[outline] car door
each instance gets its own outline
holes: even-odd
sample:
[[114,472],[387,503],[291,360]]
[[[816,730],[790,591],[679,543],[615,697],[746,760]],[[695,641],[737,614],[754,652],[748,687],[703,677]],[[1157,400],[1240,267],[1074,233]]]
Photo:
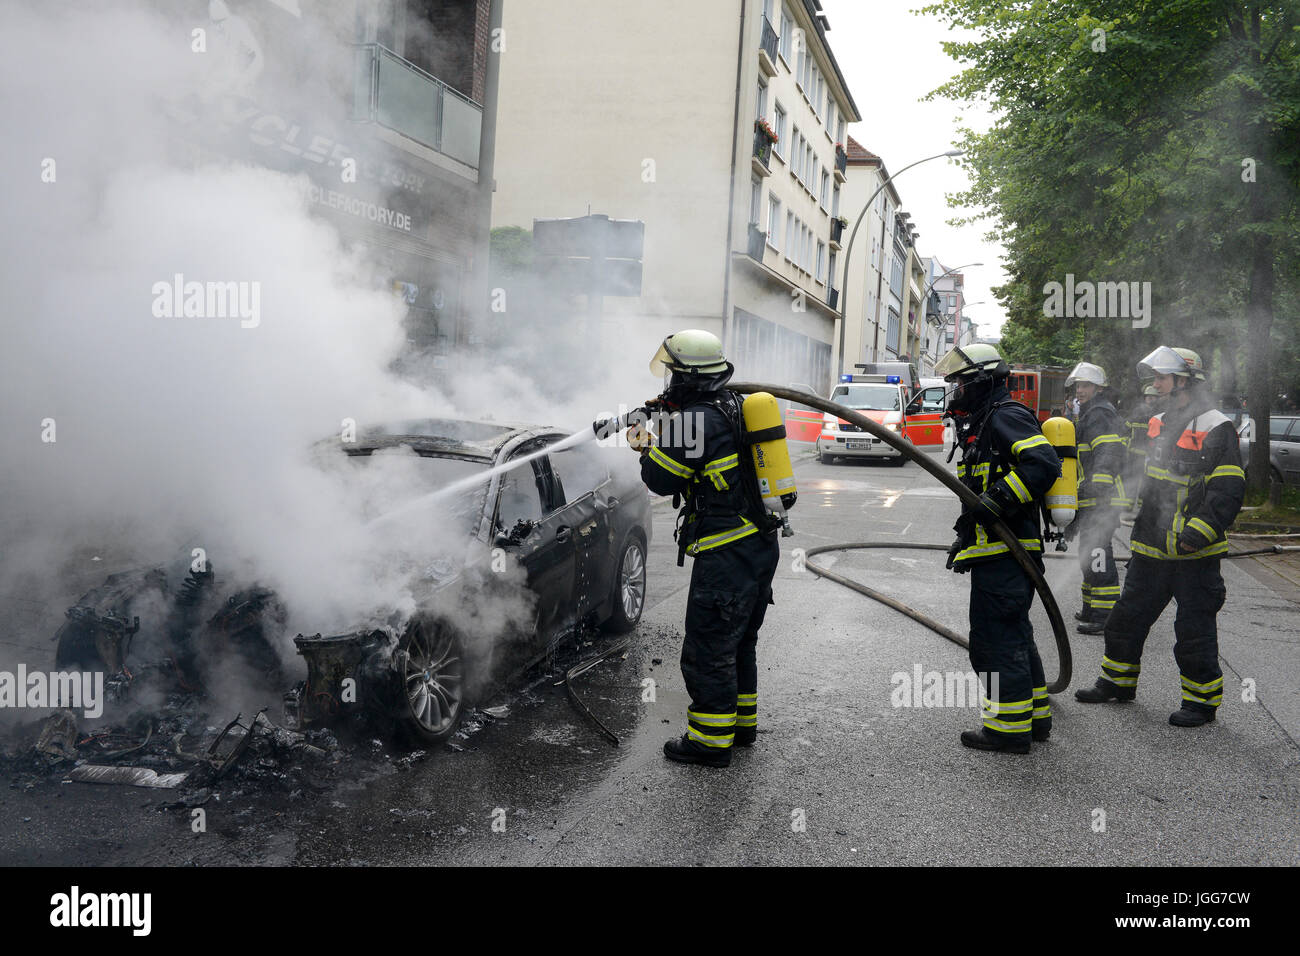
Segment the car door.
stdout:
[[579,446],[558,451],[547,456],[557,481],[556,490],[562,496],[569,525],[574,529],[575,557],[576,562],[574,600],[576,617],[580,619],[604,601],[611,592],[618,558],[616,537],[615,510],[619,502],[613,491],[612,479],[602,457],[592,446]]
[[942,387],[930,387],[919,392],[908,405],[905,415],[904,434],[917,448],[929,453],[943,452],[944,447],[944,425],[942,419],[945,403],[946,389]]
[[[496,545],[512,552],[526,571],[528,587],[538,596],[535,632],[540,639],[548,640],[574,620],[574,591],[576,568],[574,530],[564,507],[557,506],[553,475],[544,457],[503,473],[499,487],[494,522]],[[546,442],[540,440],[527,443],[514,450],[507,460],[523,457],[542,448]]]
[[1273,459],[1283,477],[1284,484],[1300,484],[1300,418],[1272,418],[1270,430],[1272,434],[1271,442]]

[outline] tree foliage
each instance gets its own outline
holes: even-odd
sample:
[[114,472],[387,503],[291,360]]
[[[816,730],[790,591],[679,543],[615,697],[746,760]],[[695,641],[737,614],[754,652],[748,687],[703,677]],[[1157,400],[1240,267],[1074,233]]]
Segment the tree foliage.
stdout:
[[[944,46],[965,68],[933,94],[985,102],[999,118],[989,133],[962,132],[972,187],[955,199],[973,212],[966,221],[986,218],[1007,250],[1008,284],[994,290],[1009,314],[1002,338],[1010,358],[1060,365],[1083,359],[1103,364],[1124,390],[1137,389],[1135,362],[1160,343],[1195,348],[1210,365],[1216,390],[1248,393],[1256,417],[1300,390],[1300,227],[1300,0],[1249,2],[1232,0],[944,0],[925,9],[974,34]],[[1046,286],[1069,275],[1079,282],[1151,282],[1152,303],[1150,327],[1138,328],[1128,319],[1045,315]]]

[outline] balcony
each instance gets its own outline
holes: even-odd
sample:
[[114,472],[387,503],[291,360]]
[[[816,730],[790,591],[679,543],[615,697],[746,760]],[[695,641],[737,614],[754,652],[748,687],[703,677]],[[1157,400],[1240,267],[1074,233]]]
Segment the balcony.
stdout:
[[472,168],[478,169],[482,107],[428,73],[379,44],[366,44],[356,47],[356,69],[353,119],[378,124]]
[[834,218],[831,220],[830,245],[834,248],[840,248],[842,236],[845,226],[845,221],[840,218]]
[[753,154],[751,164],[755,173],[761,176],[770,176],[770,161],[773,144],[775,140],[775,134],[771,132],[765,121],[760,119],[755,121]]
[[776,75],[776,62],[778,54],[778,35],[765,15],[762,19],[762,30],[759,51],[759,61],[760,69],[765,75],[770,77]]
[[757,223],[750,223],[748,227],[748,255],[759,263],[763,263],[766,235],[759,227]]
[[841,183],[846,182],[847,155],[844,149],[837,143],[835,151],[835,158],[834,175],[837,182]]
[[837,310],[838,308],[839,289],[829,288],[827,292],[827,303],[832,310]]

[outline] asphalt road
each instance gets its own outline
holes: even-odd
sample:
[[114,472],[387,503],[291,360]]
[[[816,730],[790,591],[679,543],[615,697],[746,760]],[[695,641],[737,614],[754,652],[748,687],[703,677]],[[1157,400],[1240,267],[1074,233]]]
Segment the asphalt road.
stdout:
[[[207,829],[195,834],[188,810],[160,810],[168,795],[132,788],[51,782],[0,789],[0,863],[537,864],[1248,864],[1293,865],[1300,861],[1300,705],[1295,603],[1225,561],[1229,601],[1219,617],[1226,693],[1217,724],[1189,731],[1166,723],[1179,698],[1170,609],[1152,631],[1136,703],[1088,707],[1073,701],[1072,689],[1092,682],[1100,666],[1101,638],[1071,634],[1076,674],[1069,692],[1054,697],[1054,737],[1024,757],[973,752],[958,745],[959,731],[979,726],[979,706],[897,706],[898,689],[915,671],[960,674],[970,669],[965,652],[917,623],[803,569],[795,549],[857,539],[949,543],[956,500],[914,464],[853,463],[829,466],[804,458],[797,467],[800,495],[760,644],[760,738],[725,770],[680,766],[662,758],[661,743],[684,730],[685,697],[677,663],[690,567],[676,568],[670,510],[656,508],[647,610],[627,658],[594,669],[581,683],[584,698],[624,739],[618,748],[603,740],[570,708],[552,678],[503,698],[506,716],[407,767],[382,749],[348,781],[324,793],[274,798],[219,791],[204,807]],[[941,552],[850,552],[818,558],[965,633],[969,580],[944,570]],[[1049,579],[1067,618],[1078,606],[1078,571],[1073,560],[1049,561]],[[1049,676],[1057,665],[1046,617],[1036,602],[1033,621]]]

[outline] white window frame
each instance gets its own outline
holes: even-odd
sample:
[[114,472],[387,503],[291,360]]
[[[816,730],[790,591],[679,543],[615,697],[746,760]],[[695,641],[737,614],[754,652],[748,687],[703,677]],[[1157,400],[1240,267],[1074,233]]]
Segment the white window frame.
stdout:
[[774,129],[778,138],[774,147],[774,152],[785,161],[786,155],[784,151],[789,149],[785,130],[787,115],[779,100],[774,100]]
[[751,216],[750,220],[756,227],[761,228],[762,200],[762,184],[761,179],[757,176],[752,176],[751,187]]
[[797,221],[792,211],[787,211],[786,216],[786,229],[785,233],[786,247],[785,255],[787,259],[792,261],[795,248],[798,240],[795,225]]
[[768,215],[767,244],[775,250],[780,252],[781,205],[781,201],[776,195],[769,191],[768,196]]
[[815,278],[820,282],[825,283],[826,277],[826,244],[819,239],[816,244],[816,269]]
[[788,17],[783,7],[780,18],[780,33],[778,47],[778,55],[785,63],[788,70],[791,56],[790,45],[793,33],[793,20]]
[[830,193],[830,175],[828,171],[824,169],[821,172],[821,188],[819,201],[822,208],[829,211]]

